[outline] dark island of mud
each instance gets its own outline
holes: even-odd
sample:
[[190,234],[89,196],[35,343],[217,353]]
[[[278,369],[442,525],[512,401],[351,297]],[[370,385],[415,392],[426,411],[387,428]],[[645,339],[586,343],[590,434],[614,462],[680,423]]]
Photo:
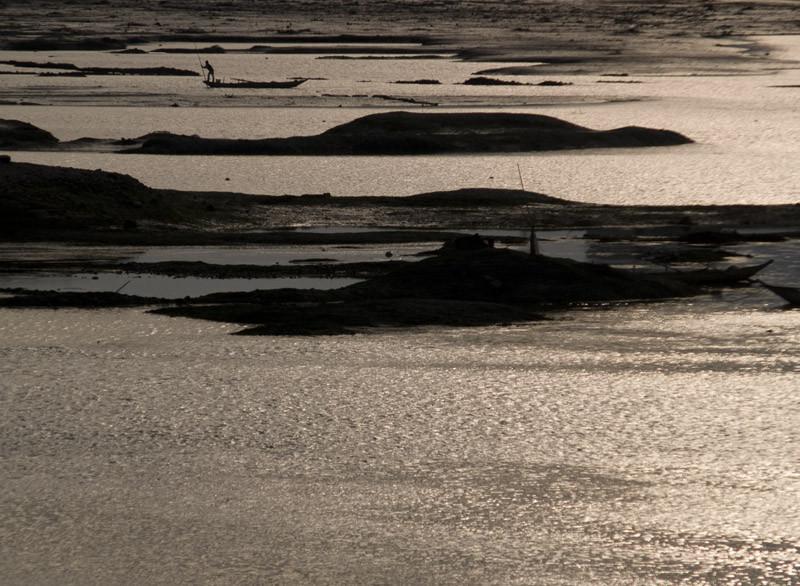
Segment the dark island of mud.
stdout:
[[158,309],[155,313],[243,324],[249,327],[241,333],[263,335],[324,335],[353,333],[368,328],[435,326],[480,326],[516,323],[544,319],[539,312],[555,306],[561,307],[590,302],[609,302],[632,299],[655,299],[688,295],[698,292],[678,283],[596,265],[533,255],[507,249],[487,248],[477,250],[455,250],[418,262],[400,266],[387,274],[329,292],[294,293],[285,290],[208,296],[197,303]]
[[[489,113],[434,113],[391,112],[368,115],[335,127],[318,135],[283,138],[245,139],[206,138],[160,132],[133,139],[114,141],[93,140],[98,148],[111,149],[124,153],[181,155],[291,155],[314,156],[337,155],[415,155],[550,151],[572,149],[671,146],[692,143],[691,139],[673,131],[632,126],[610,130],[593,130],[545,115]],[[13,142],[0,136],[0,140],[18,149],[53,148],[53,143]],[[92,146],[88,138],[77,142],[59,144],[61,151],[78,145],[83,151]]]
[[[644,228],[688,230],[800,226],[800,205],[664,206],[627,206],[578,203],[524,190],[477,188],[418,194],[404,197],[334,196],[329,194],[255,195],[221,192],[199,192],[153,189],[128,176],[117,173],[12,162],[7,156],[0,165],[0,240],[8,242],[52,241],[104,245],[308,244],[317,243],[409,242],[419,237],[412,230],[438,231],[500,229],[528,230],[534,220],[538,229],[609,228],[632,230]],[[285,228],[299,225],[308,226],[375,227],[383,230],[364,233],[299,233]]]
[[691,143],[690,139],[672,131],[632,127],[603,131],[593,130],[548,116],[528,114],[470,113],[432,113],[393,112],[369,115],[331,129],[317,136],[254,140],[228,140],[169,135],[150,137],[140,147],[129,151],[149,154],[238,155],[391,155],[543,151],[572,149],[652,146],[667,146]]
[[[159,306],[162,313],[249,325],[248,334],[340,334],[378,327],[406,327],[428,325],[469,326],[517,323],[537,319],[549,309],[586,304],[669,298],[699,293],[693,286],[656,275],[518,252],[473,235],[458,246],[459,236],[446,230],[489,228],[530,229],[533,217],[539,229],[610,226],[688,231],[705,226],[800,226],[800,206],[625,207],[582,204],[520,190],[469,189],[401,197],[333,197],[327,194],[299,196],[255,196],[231,193],[154,190],[122,174],[6,162],[0,163],[0,233],[4,242],[62,242],[108,246],[128,245],[149,246],[223,244],[271,245],[388,243],[429,241],[452,242],[423,260],[327,265],[323,259],[310,267],[234,267],[187,263],[150,268],[163,274],[190,274],[214,278],[312,274],[356,277],[366,280],[334,291],[288,289],[211,295],[178,301],[127,296],[120,293],[82,293],[7,291],[13,295],[0,299],[0,305],[20,307],[66,307]],[[300,220],[307,225],[374,226],[383,230],[317,234],[286,229]],[[0,270],[14,272],[73,270],[81,265],[59,266],[55,263],[3,261]],[[146,267],[117,267],[113,269],[145,272]]]
[[150,298],[137,298],[117,293],[18,292],[15,296],[0,299],[0,306],[21,307],[112,307],[165,305],[152,311],[162,314],[240,324],[247,327],[240,333],[262,335],[340,335],[377,328],[431,326],[480,326],[517,323],[543,319],[541,311],[580,304],[669,298],[699,293],[695,288],[676,281],[599,265],[533,255],[508,249],[497,249],[486,245],[471,249],[453,248],[416,263],[398,263],[382,274],[349,286],[329,291],[288,289],[264,290],[242,293],[219,293],[177,302]]

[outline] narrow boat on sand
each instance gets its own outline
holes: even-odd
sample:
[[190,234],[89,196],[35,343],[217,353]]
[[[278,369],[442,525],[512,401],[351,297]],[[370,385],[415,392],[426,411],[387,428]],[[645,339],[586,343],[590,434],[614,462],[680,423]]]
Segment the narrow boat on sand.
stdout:
[[691,271],[678,271],[662,273],[663,276],[690,284],[700,286],[715,286],[733,285],[737,283],[750,280],[756,274],[771,264],[774,260],[770,260],[757,265],[735,266],[731,266],[726,269],[707,268]]
[[254,81],[242,79],[234,79],[230,82],[213,80],[214,81],[204,80],[205,85],[211,88],[229,88],[252,89],[264,88],[269,89],[290,88],[294,88],[308,80],[304,78],[298,78],[293,80],[281,81]]
[[754,280],[767,289],[784,299],[787,303],[794,305],[800,305],[800,288],[794,287],[770,285],[760,280]]

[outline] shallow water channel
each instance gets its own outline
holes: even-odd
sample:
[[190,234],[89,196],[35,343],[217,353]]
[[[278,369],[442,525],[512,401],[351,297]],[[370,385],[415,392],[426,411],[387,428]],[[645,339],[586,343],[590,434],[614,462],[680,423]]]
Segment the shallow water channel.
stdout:
[[[389,584],[704,585],[797,585],[800,562],[800,398],[800,314],[760,286],[725,289],[688,300],[600,307],[551,314],[548,322],[486,328],[423,328],[328,337],[237,337],[238,326],[151,315],[145,309],[83,310],[0,309],[0,469],[1,532],[7,564],[0,563],[3,575],[12,584],[217,584]],[[796,241],[735,246],[747,264],[774,257],[763,278],[784,283],[800,275]],[[193,250],[200,258],[245,260],[256,250]],[[155,260],[190,254],[189,249],[127,251],[126,257]],[[620,250],[583,243],[584,255],[620,255]]]

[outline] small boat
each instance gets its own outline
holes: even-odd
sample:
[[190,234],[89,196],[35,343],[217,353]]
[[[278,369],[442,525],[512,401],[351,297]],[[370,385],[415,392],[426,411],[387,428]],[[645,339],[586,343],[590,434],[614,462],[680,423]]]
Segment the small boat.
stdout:
[[772,259],[757,265],[735,266],[731,266],[726,269],[721,269],[707,268],[691,271],[677,271],[664,273],[660,273],[661,275],[690,284],[701,286],[716,286],[733,285],[737,283],[750,280],[756,274],[771,264],[773,261]]
[[760,280],[754,280],[767,289],[784,299],[788,303],[794,305],[800,305],[800,288],[796,287],[778,286],[768,284]]
[[254,81],[242,79],[235,79],[229,82],[213,80],[215,81],[204,80],[205,85],[211,88],[238,88],[242,89],[265,88],[269,89],[290,88],[294,88],[308,80],[305,78],[298,78],[293,80],[281,81]]

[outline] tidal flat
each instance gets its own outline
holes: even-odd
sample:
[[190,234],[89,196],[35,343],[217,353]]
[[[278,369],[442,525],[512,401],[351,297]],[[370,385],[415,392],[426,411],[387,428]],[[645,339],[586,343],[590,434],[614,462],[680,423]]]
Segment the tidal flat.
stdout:
[[[0,165],[0,278],[82,277],[48,292],[10,290],[1,300],[29,298],[27,307],[0,306],[0,581],[11,584],[234,584],[540,584],[544,586],[765,586],[798,584],[800,517],[797,447],[800,312],[754,282],[706,287],[683,296],[538,306],[500,316],[473,293],[531,298],[545,280],[524,282],[521,267],[586,271],[602,281],[641,286],[640,272],[728,275],[728,267],[760,266],[763,281],[800,286],[797,228],[797,14],[792,2],[369,2],[41,1],[1,6],[0,118],[32,123],[65,143],[90,136],[82,152],[0,150],[11,159]],[[547,115],[595,130],[635,126],[676,131],[695,142],[684,145],[488,155],[299,157],[143,155],[92,152],[102,141],[156,132],[227,139],[311,136],[362,117],[401,110]],[[326,316],[306,323],[319,329],[242,336],[260,302],[270,298],[273,325],[296,326],[299,308],[347,303],[320,288],[269,289],[262,281],[323,277],[357,277],[356,326],[334,332]],[[227,315],[164,316],[201,310],[192,291],[169,301],[134,288],[147,278],[250,282],[255,290],[215,292],[237,299]],[[204,86],[199,59],[212,61],[220,77],[265,80],[309,79],[295,89],[217,89]],[[196,71],[197,75],[91,75],[92,67],[119,71],[160,66]],[[4,62],[73,63],[86,77]],[[576,300],[600,290],[580,280],[555,283]],[[396,295],[405,291],[440,296],[434,304]],[[536,229],[543,260],[530,255],[531,227]],[[292,311],[277,310],[280,297],[294,296]],[[443,247],[465,261],[444,266]],[[487,77],[504,83],[465,83]]]

